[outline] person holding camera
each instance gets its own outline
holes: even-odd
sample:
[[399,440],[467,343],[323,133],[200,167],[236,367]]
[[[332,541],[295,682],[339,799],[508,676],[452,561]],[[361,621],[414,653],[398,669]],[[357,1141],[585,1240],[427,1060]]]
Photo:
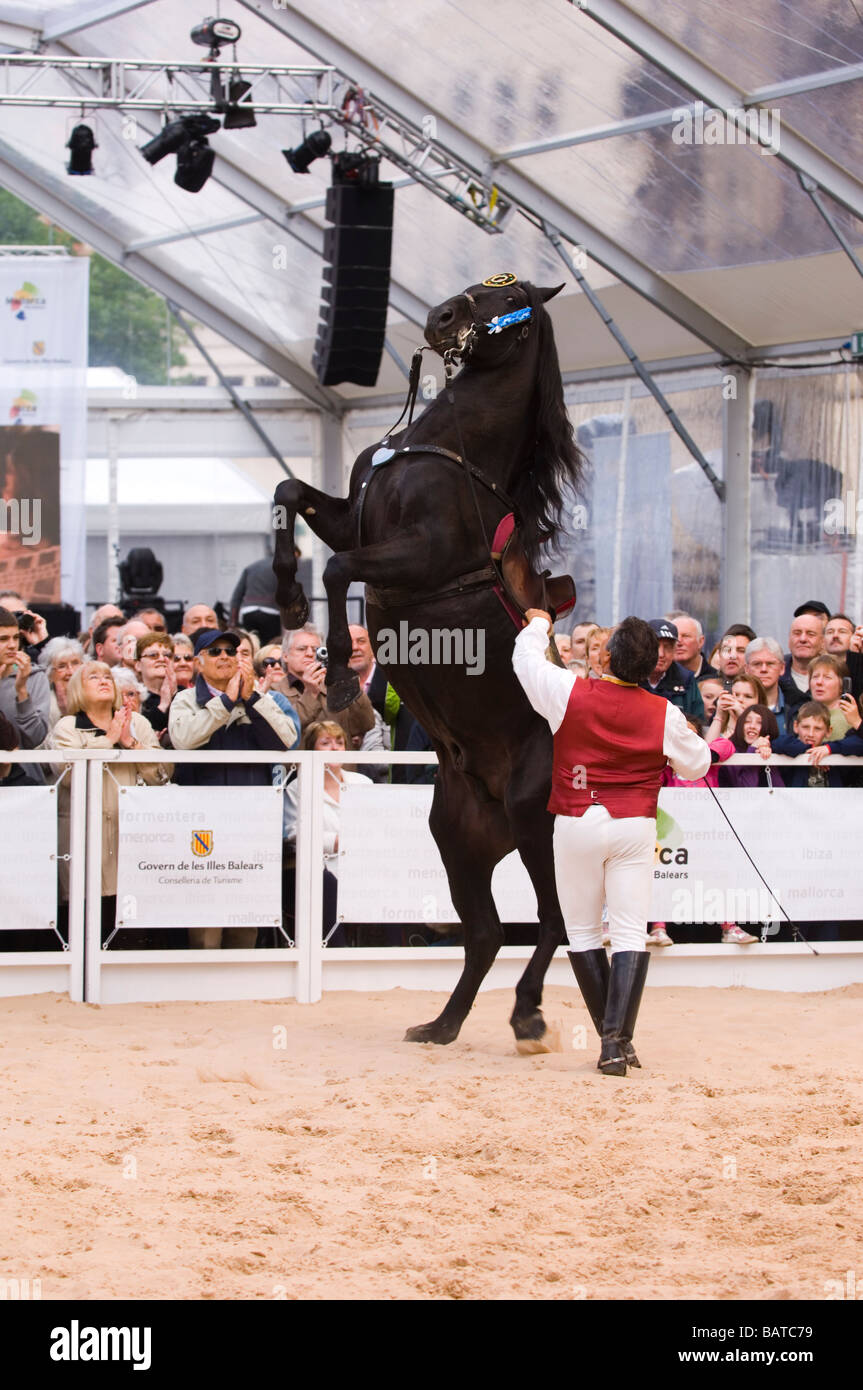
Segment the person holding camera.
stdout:
[[333,713],[328,709],[326,697],[326,660],[322,634],[310,622],[302,628],[287,631],[283,638],[282,655],[285,671],[285,681],[278,687],[291,703],[299,716],[303,732],[313,722],[335,720],[344,730],[347,748],[356,750],[360,748],[365,734],[375,726],[374,710],[367,695],[362,693],[347,709]]
[[22,749],[38,748],[48,734],[50,725],[50,689],[45,671],[33,662],[27,650],[26,634],[14,612],[0,607],[0,710],[12,724]]

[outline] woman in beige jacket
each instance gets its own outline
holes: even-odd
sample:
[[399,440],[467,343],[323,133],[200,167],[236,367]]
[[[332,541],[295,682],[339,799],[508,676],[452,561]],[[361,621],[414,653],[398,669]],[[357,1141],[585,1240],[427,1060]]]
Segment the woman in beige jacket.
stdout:
[[[57,722],[49,738],[50,746],[57,749],[160,748],[157,735],[145,717],[126,708],[110,667],[101,662],[89,661],[80,667],[69,681],[66,697],[67,714]],[[103,936],[113,930],[116,908],[118,833],[118,788],[138,784],[161,785],[170,780],[174,765],[162,763],[105,762],[103,772],[103,803],[102,872],[101,881]],[[69,852],[69,777],[60,782],[58,811],[61,852]],[[68,876],[62,873],[66,862],[61,860],[61,897],[68,897]],[[124,947],[133,945],[129,932],[124,932],[122,940]]]

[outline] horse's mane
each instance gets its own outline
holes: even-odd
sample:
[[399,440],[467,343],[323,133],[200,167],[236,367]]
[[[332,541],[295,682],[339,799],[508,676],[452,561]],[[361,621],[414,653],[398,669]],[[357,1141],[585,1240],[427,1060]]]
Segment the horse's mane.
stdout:
[[534,453],[510,480],[509,491],[518,510],[521,522],[520,534],[527,556],[536,569],[540,564],[540,550],[548,543],[553,543],[560,532],[564,488],[567,483],[577,490],[584,465],[584,458],[576,443],[572,426],[566,409],[557,351],[551,321],[538,288],[527,282],[520,283],[528,294],[532,311],[532,324],[538,335],[538,353],[534,405],[536,413],[536,429]]

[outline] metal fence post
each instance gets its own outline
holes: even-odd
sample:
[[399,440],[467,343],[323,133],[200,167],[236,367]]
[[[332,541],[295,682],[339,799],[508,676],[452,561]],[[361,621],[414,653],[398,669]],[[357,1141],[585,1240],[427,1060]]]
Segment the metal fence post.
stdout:
[[70,819],[68,908],[69,990],[70,1000],[81,1003],[84,999],[85,902],[87,790],[88,763],[82,760],[76,760],[71,764],[70,783]]

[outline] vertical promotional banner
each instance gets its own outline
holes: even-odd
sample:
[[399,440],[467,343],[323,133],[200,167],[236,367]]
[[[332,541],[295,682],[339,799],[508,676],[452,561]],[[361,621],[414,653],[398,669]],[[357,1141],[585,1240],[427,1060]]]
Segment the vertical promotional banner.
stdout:
[[0,255],[0,456],[2,484],[0,507],[0,588],[17,590],[28,603],[69,602],[83,613],[85,601],[85,473],[86,465],[89,260],[85,257]]

